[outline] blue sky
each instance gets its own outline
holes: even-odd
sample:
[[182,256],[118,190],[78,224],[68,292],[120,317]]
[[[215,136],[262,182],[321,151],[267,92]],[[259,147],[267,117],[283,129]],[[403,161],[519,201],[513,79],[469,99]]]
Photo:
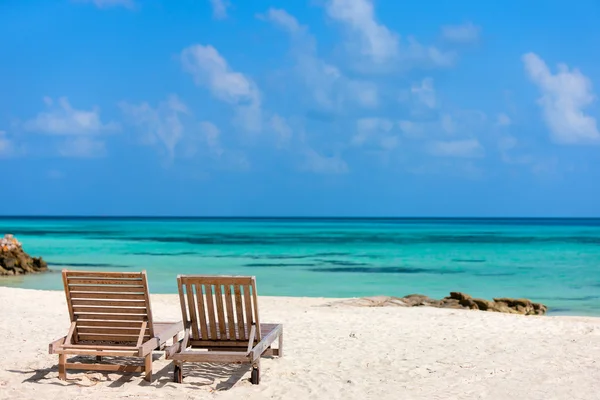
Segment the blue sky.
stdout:
[[600,216],[600,110],[596,91],[600,78],[600,4],[596,1],[507,1],[292,0],[71,0],[35,1],[7,0],[0,2],[0,159],[3,172],[2,214],[35,215],[127,215],[462,216]]

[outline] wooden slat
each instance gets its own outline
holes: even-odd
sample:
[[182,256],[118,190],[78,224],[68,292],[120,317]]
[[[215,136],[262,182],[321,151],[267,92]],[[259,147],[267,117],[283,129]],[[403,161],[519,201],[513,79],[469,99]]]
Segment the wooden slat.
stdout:
[[249,336],[249,341],[247,347],[247,352],[250,352],[254,343],[256,334],[256,325],[252,325],[251,328]]
[[227,334],[225,320],[225,315],[223,301],[223,296],[221,284],[220,283],[215,285],[216,290],[214,295],[217,308],[218,316],[219,321],[218,322],[220,337],[222,340],[227,338]]
[[[257,291],[256,283],[254,278],[251,279],[252,282],[251,287],[252,291],[253,303],[253,309],[254,313],[255,323],[258,326],[260,326],[260,322],[258,306]],[[256,333],[256,337],[257,341],[261,341],[262,337],[260,328],[258,329]]]
[[223,362],[227,363],[244,362],[249,362],[250,360],[246,352],[205,352],[183,351],[173,355],[171,358],[174,360],[178,360],[190,362]]
[[84,314],[78,314],[78,320],[77,318],[78,323],[82,323],[80,320],[95,320],[116,321],[128,320],[133,321],[142,321],[146,319],[146,315],[132,314],[97,314],[88,313]]
[[234,290],[236,309],[237,314],[238,334],[238,339],[241,340],[248,339],[245,334],[243,303],[241,292],[240,285],[234,285]]
[[68,278],[68,282],[69,286],[80,285],[122,285],[139,287],[143,287],[143,283],[140,278],[136,279],[103,279],[81,278]]
[[235,318],[234,314],[232,294],[231,285],[225,283],[225,299],[227,315],[227,319],[229,338],[231,340],[236,340]]
[[217,284],[227,282],[230,284],[234,284],[245,285],[251,284],[252,280],[252,277],[236,276],[222,276],[190,275],[186,275],[181,277],[185,284]]
[[194,338],[199,338],[198,327],[198,320],[196,310],[196,302],[194,298],[193,287],[192,285],[184,285],[187,296],[187,301],[190,317],[192,324],[192,334]]
[[[78,334],[79,341],[99,341],[122,342],[137,342],[138,338],[138,335],[104,335],[82,334]],[[146,336],[146,341],[151,337]]]
[[147,315],[146,308],[122,307],[100,307],[78,306],[73,306],[74,314],[76,315],[84,313],[112,314],[132,314]]
[[114,328],[118,327],[127,328],[133,328],[139,330],[143,321],[113,321],[107,320],[103,321],[93,320],[78,320],[77,325],[78,329],[81,327],[97,327]]
[[63,282],[69,313],[70,317],[70,321],[74,323],[75,319],[72,307],[71,300],[70,302],[71,297],[70,290],[68,286],[67,279],[67,271],[63,268],[62,273]]
[[197,298],[199,323],[200,335],[202,339],[206,340],[208,337],[208,333],[206,316],[205,303],[205,298],[203,294],[203,285],[195,285]]
[[142,325],[138,334],[138,340],[136,344],[137,347],[140,347],[142,344],[144,340],[148,340],[150,338],[146,333],[146,329],[148,325],[147,326],[147,321],[143,321]]
[[80,292],[71,292],[71,299],[116,299],[120,300],[122,299],[141,300],[145,300],[145,296],[141,293],[137,294],[129,293],[102,293]]
[[245,350],[248,345],[248,341],[246,340],[241,341],[219,340],[190,340],[189,344],[194,348],[213,349],[217,349],[227,347],[239,347]]
[[125,272],[107,272],[85,271],[75,271],[63,270],[66,276],[70,278],[72,277],[76,278],[77,277],[113,278],[142,279],[142,273],[140,272],[129,273]]
[[252,325],[254,321],[252,313],[251,297],[250,290],[250,286],[248,285],[244,285],[243,288],[244,299],[246,315],[246,330],[250,330],[249,329]]
[[81,350],[114,351],[133,351],[137,350],[135,346],[121,346],[117,345],[99,344],[79,344],[75,345],[67,345],[61,346],[67,349],[75,350],[77,349]]
[[184,294],[182,278],[178,274],[177,279],[178,288],[180,304],[182,316],[182,320],[185,324],[186,323],[191,320],[190,319],[189,314],[187,309]]
[[144,295],[146,303],[147,313],[147,323],[150,330],[151,337],[152,336],[154,336],[153,321],[153,317],[151,308],[151,304],[149,296],[149,292],[147,276],[146,272],[145,270],[141,272],[143,278],[142,280],[144,288]]
[[[58,351],[57,349],[56,354],[74,355],[85,356],[96,356],[119,357],[126,357],[137,356],[137,350],[121,351],[117,351],[103,350],[99,351],[95,350],[63,349]],[[99,365],[107,365],[105,364],[96,364]],[[76,367],[71,369],[77,369]]]
[[209,331],[210,333],[209,338],[215,340],[217,339],[216,317],[215,315],[214,298],[211,284],[205,285],[206,291],[206,300],[209,319]]
[[[210,340],[197,340],[193,339],[190,342],[193,346],[198,347],[229,346],[248,346],[248,339],[242,340],[227,340],[225,337],[220,339]],[[279,324],[264,324],[264,323],[260,325],[260,332],[257,328],[256,336],[258,336],[259,331],[262,336],[268,335],[272,331],[280,326]],[[249,331],[245,331],[245,337],[248,338],[249,336]]]
[[102,286],[98,285],[94,286],[82,285],[70,285],[69,287],[71,292],[107,292],[120,293],[124,292],[143,293],[143,287],[118,286]]
[[85,370],[112,371],[127,372],[144,372],[144,366],[121,365],[107,364],[94,364],[72,363],[66,363],[66,369]]
[[117,307],[121,306],[128,307],[141,307],[145,308],[146,302],[142,300],[126,300],[122,301],[116,300],[90,299],[72,299],[72,306],[98,306]]
[[[114,334],[118,335],[122,334],[131,335],[138,335],[140,331],[141,327],[135,328],[115,328],[109,327],[111,328],[103,327],[77,327],[79,334]],[[145,330],[145,335],[149,337],[149,330],[147,327]]]

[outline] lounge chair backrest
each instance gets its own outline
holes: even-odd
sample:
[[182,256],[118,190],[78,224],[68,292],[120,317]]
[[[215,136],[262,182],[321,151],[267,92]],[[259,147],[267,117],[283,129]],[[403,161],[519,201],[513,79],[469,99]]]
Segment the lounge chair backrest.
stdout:
[[250,338],[251,327],[255,324],[255,342],[260,341],[260,323],[257,302],[256,282],[254,277],[185,275],[187,276],[178,276],[178,284],[183,321],[191,324],[191,340],[200,341],[227,342],[247,342]]
[[73,271],[63,270],[62,273],[67,302],[71,320],[76,323],[73,335],[74,342],[139,342],[141,329],[145,326],[145,331],[142,338],[144,342],[154,335],[146,272],[126,273],[106,272]]

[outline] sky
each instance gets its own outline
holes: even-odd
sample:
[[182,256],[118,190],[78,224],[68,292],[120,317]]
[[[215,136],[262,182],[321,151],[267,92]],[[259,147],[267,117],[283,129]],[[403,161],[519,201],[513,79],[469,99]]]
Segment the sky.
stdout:
[[0,5],[0,165],[2,169],[1,215],[267,216],[552,217],[600,217],[600,107],[597,97],[600,75],[600,2],[593,0],[506,0],[501,2],[422,0],[3,0]]

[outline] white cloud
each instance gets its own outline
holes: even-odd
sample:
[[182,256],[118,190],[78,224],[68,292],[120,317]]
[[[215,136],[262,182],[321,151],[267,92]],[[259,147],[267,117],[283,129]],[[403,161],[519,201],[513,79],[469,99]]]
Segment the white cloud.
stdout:
[[436,95],[434,87],[432,78],[425,78],[418,84],[413,85],[411,89],[411,93],[416,96],[419,102],[423,104],[429,108],[436,108]]
[[372,117],[370,118],[364,118],[357,120],[357,133],[352,137],[351,144],[355,146],[362,146],[368,143],[372,143],[377,145],[385,150],[390,150],[397,146],[398,142],[398,138],[390,134],[394,126],[394,122],[388,119],[382,118]]
[[454,118],[450,114],[444,113],[441,117],[441,127],[444,132],[448,134],[454,134],[457,130],[457,124]]
[[11,154],[13,151],[13,145],[12,143],[8,138],[5,131],[0,131],[0,157],[12,155]]
[[78,110],[72,107],[66,97],[59,98],[56,105],[53,99],[45,96],[44,101],[49,110],[38,114],[34,119],[25,122],[24,127],[27,130],[38,133],[44,133],[56,135],[91,135],[106,131],[116,130],[119,128],[117,124],[111,122],[106,124],[101,121],[99,108],[95,107],[91,110]]
[[176,147],[183,137],[184,133],[184,127],[180,117],[183,115],[188,115],[189,111],[186,105],[175,95],[171,95],[164,101],[160,103],[154,108],[145,102],[138,105],[122,102],[120,104],[121,109],[132,124],[138,127],[142,130],[144,143],[150,145],[159,145],[165,148],[171,160],[175,155]]
[[291,128],[286,121],[286,119],[277,114],[276,114],[271,117],[270,121],[270,125],[273,130],[277,136],[277,143],[278,147],[286,147],[289,143],[292,137],[293,133]]
[[285,29],[290,33],[295,33],[306,30],[305,27],[300,25],[295,17],[287,13],[285,10],[279,9],[270,8],[265,14],[259,14],[258,17],[263,20],[270,21],[281,27]]
[[[419,64],[439,66],[448,66],[454,64],[454,53],[445,53],[435,47],[422,45],[416,39],[409,37],[406,44],[402,43],[399,36],[384,25],[377,21],[372,0],[328,0],[326,4],[326,11],[331,18],[338,21],[346,26],[351,33],[347,44],[351,51],[358,54],[362,58],[368,60],[376,67],[386,64],[397,69],[399,65],[404,68],[412,64]],[[365,69],[371,68],[363,63],[359,63],[356,68]]]
[[330,0],[325,8],[330,17],[347,25],[360,38],[360,52],[370,58],[377,63],[384,62],[397,55],[399,38],[384,25],[377,22],[375,16],[374,8],[371,0]]
[[66,139],[63,143],[59,145],[58,150],[59,155],[63,157],[84,158],[93,158],[102,157],[106,154],[106,150],[104,142],[90,137],[75,137]]
[[401,59],[400,61],[410,64],[416,65],[440,67],[450,67],[455,63],[456,55],[454,52],[445,52],[440,50],[434,46],[429,46],[423,45],[410,36],[407,40],[408,44],[403,50]]
[[454,110],[451,112],[446,112],[442,114],[440,122],[442,131],[448,135],[454,136],[463,135],[472,135],[480,133],[483,130],[489,128],[489,122],[486,114],[478,110]]
[[297,72],[310,92],[312,98],[320,109],[331,111],[338,111],[346,103],[352,103],[367,108],[375,108],[379,102],[379,96],[377,86],[372,82],[350,79],[343,75],[337,67],[326,62],[318,57],[316,40],[308,31],[307,27],[298,23],[295,17],[280,9],[269,9],[265,14],[258,17],[264,20],[269,21],[289,33],[293,41],[292,52],[297,62]]
[[230,2],[227,0],[210,0],[213,10],[213,17],[217,19],[223,19],[227,18],[227,8],[230,7]]
[[255,132],[261,129],[262,120],[261,99],[259,89],[253,81],[242,73],[232,70],[226,61],[215,48],[209,45],[195,45],[187,48],[182,51],[181,57],[185,70],[192,74],[197,85],[208,87],[213,95],[220,100],[233,105],[236,111],[236,122],[244,129]]
[[484,149],[477,139],[467,139],[461,140],[444,141],[440,140],[429,142],[428,151],[433,155],[443,157],[477,158],[484,157]]
[[543,119],[550,130],[552,139],[557,143],[566,144],[600,143],[600,135],[595,118],[585,113],[583,109],[592,104],[596,97],[593,90],[591,81],[577,69],[570,70],[566,64],[558,64],[558,73],[552,74],[545,62],[537,55],[533,53],[527,53],[522,58],[527,72],[530,78],[538,87],[542,95],[538,102],[542,110]]
[[348,96],[354,99],[357,103],[363,107],[368,108],[376,108],[379,104],[379,95],[377,87],[374,83],[364,81],[348,80],[347,85],[347,92]]
[[186,134],[179,146],[181,155],[186,158],[195,158],[207,162],[206,167],[215,168],[219,170],[240,171],[247,171],[250,167],[250,163],[243,151],[233,148],[224,148],[222,141],[222,133],[218,126],[210,121],[202,121],[193,125],[193,128],[186,129]]
[[512,121],[510,117],[504,113],[500,113],[497,117],[497,125],[500,126],[508,126],[512,124]]
[[131,9],[135,8],[135,0],[75,0],[83,3],[92,3],[97,7],[102,9],[103,8],[115,7],[120,6]]
[[481,111],[473,110],[455,110],[451,112],[442,112],[437,119],[418,120],[414,121],[410,120],[402,120],[398,121],[398,125],[403,134],[408,138],[415,139],[434,139],[438,138],[444,140],[451,138],[455,139],[475,137],[483,131],[490,128],[490,125],[487,121],[487,115]]
[[182,55],[183,64],[187,71],[193,75],[197,84],[209,87],[213,94],[221,100],[231,103],[250,102],[257,101],[259,94],[255,84],[247,77],[241,73],[231,70],[226,61],[215,48],[209,45],[205,46],[201,45],[194,45],[183,50]]
[[442,27],[442,35],[444,39],[450,42],[459,43],[473,43],[478,41],[481,29],[477,26],[470,22],[460,25],[447,25]]
[[396,136],[385,136],[380,139],[379,143],[380,147],[384,150],[392,150],[398,146],[400,142],[399,138]]
[[398,125],[401,131],[406,137],[413,138],[419,138],[423,137],[426,132],[426,124],[424,123],[416,122],[408,120],[398,120]]
[[324,156],[309,148],[305,153],[306,158],[304,164],[302,165],[302,169],[310,172],[322,174],[340,174],[347,173],[349,170],[347,163],[337,155],[333,156]]

